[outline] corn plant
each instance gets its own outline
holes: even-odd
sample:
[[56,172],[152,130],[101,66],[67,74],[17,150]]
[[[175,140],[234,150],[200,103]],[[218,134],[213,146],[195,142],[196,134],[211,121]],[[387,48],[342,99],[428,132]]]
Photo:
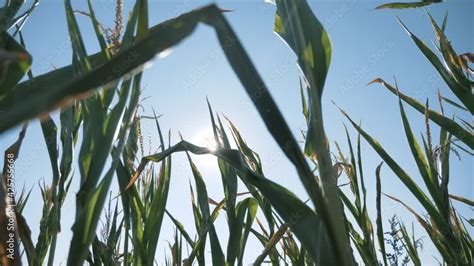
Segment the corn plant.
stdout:
[[[408,211],[412,213],[425,230],[440,253],[444,261],[449,264],[473,264],[472,239],[461,218],[452,205],[451,198],[457,198],[466,203],[471,202],[461,197],[450,195],[448,189],[450,174],[449,161],[451,152],[457,154],[455,147],[466,152],[467,156],[472,156],[472,151],[474,138],[471,124],[461,119],[447,117],[444,111],[443,104],[447,103],[469,115],[473,114],[472,71],[468,65],[471,59],[470,54],[457,55],[444,33],[447,17],[445,17],[440,28],[428,12],[428,16],[435,31],[438,42],[437,48],[441,54],[440,59],[400,21],[403,27],[419,49],[426,57],[443,79],[448,87],[458,99],[459,103],[442,96],[438,92],[441,114],[429,108],[428,100],[425,105],[402,93],[396,85],[392,86],[380,78],[375,79],[372,83],[380,83],[398,97],[399,108],[405,133],[411,152],[428,193],[424,192],[414,180],[392,156],[371,136],[350,118],[347,113],[343,112],[353,126],[374,149],[421,204],[427,213],[429,218],[424,218],[409,206],[394,196],[387,196],[402,204]],[[412,130],[404,108],[403,101],[425,116],[426,135],[422,137],[422,147],[419,143]],[[432,143],[430,122],[436,123],[440,128],[440,143],[436,146]],[[413,244],[409,245],[406,240],[407,250],[415,263],[417,254]],[[408,240],[406,231],[402,225],[403,238]]]
[[[113,164],[102,180],[98,179],[114,139],[112,132],[119,124],[120,114],[124,112],[130,81],[126,80],[122,82],[117,105],[102,116],[86,117],[98,110],[104,111],[104,99],[113,89],[114,81],[149,60],[156,54],[181,40],[191,33],[199,21],[215,27],[219,40],[230,63],[254,102],[268,128],[288,157],[298,169],[298,173],[319,213],[318,215],[288,191],[267,180],[237,160],[239,156],[231,152],[232,156],[228,158],[227,151],[215,154],[237,169],[238,174],[260,190],[307,248],[312,257],[332,261],[340,261],[345,264],[351,264],[350,246],[345,231],[342,213],[342,206],[333,185],[328,184],[326,189],[318,183],[306,162],[297,144],[262,80],[256,71],[232,30],[218,8],[211,6],[196,10],[151,28],[146,34],[139,34],[136,40],[127,47],[127,42],[122,43],[119,52],[108,60],[107,55],[104,51],[92,56],[87,56],[80,35],[70,3],[66,0],[66,10],[75,59],[73,66],[62,68],[36,78],[31,82],[18,84],[14,91],[2,98],[2,131],[29,117],[50,110],[59,104],[64,104],[63,99],[81,95],[98,86],[106,85],[107,89],[100,94],[92,91],[92,97],[81,102],[83,117],[83,139],[79,155],[82,160],[80,167],[81,179],[81,188],[77,197],[77,211],[69,262],[82,262],[87,256],[87,248],[94,239],[98,219],[114,170],[118,164],[118,156],[123,148],[129,127],[122,127],[118,146],[112,149]],[[302,18],[311,21],[316,30],[323,31],[322,27],[312,13],[304,0],[296,3],[277,2],[278,17],[301,24]],[[315,69],[313,75],[314,97],[320,97],[326,69]],[[300,47],[312,33],[300,33],[301,29],[288,29],[287,33],[294,31],[295,36],[288,36],[288,41],[295,42]],[[183,142],[162,152],[167,155],[176,150],[187,150],[200,153],[209,152]],[[330,181],[333,167],[329,163],[321,163],[322,175]],[[315,55],[328,48],[318,39],[314,39]],[[307,234],[305,226],[319,224],[318,234]],[[145,14],[146,4],[137,2],[135,11],[141,15]],[[102,124],[101,119],[110,123],[100,133],[94,124]],[[322,147],[320,159],[327,160],[330,153]],[[46,91],[44,85],[53,81],[56,86]],[[322,143],[307,146],[318,152]],[[146,160],[163,160],[161,156],[149,156]],[[134,86],[133,92],[137,90],[139,78],[133,78]],[[79,77],[70,79],[64,78],[75,73],[80,73]],[[328,211],[333,204],[339,204],[332,213]],[[131,64],[124,64],[132,55],[134,59]],[[278,27],[289,27],[290,22],[286,22]],[[146,22],[136,24],[146,28]],[[132,111],[123,121],[129,121]],[[93,143],[106,143],[98,147]],[[42,98],[41,104],[34,104],[40,102],[36,97]],[[324,199],[323,192],[329,195]],[[132,14],[132,26],[135,18]],[[79,233],[86,230],[87,234]],[[325,256],[316,254],[330,254]]]
[[350,200],[340,189],[340,195],[344,204],[356,221],[357,225],[363,233],[360,235],[349,220],[346,222],[348,226],[351,239],[365,264],[377,264],[378,262],[375,245],[373,227],[367,208],[366,190],[362,166],[362,159],[360,145],[360,134],[357,139],[357,165],[352,144],[347,128],[346,130],[347,139],[350,153],[350,157],[346,159],[339,145],[335,143],[339,153],[339,158],[340,162],[339,167],[343,168],[345,173],[349,180],[350,191],[354,194],[356,200]]
[[[460,103],[440,95],[441,114],[433,110],[381,79],[375,79],[398,97],[402,121],[411,151],[428,192],[424,192],[379,143],[343,112],[358,133],[356,150],[347,129],[348,157],[336,141],[337,156],[333,157],[324,127],[321,101],[332,52],[329,35],[304,0],[276,0],[274,30],[296,55],[301,74],[301,97],[308,130],[304,132],[305,145],[302,151],[264,82],[221,10],[215,4],[203,7],[150,27],[148,21],[148,4],[146,0],[136,0],[126,23],[122,23],[123,3],[117,0],[114,29],[105,29],[94,11],[92,1],[88,0],[88,12],[75,12],[70,0],[64,2],[73,60],[69,65],[35,77],[30,69],[32,60],[20,30],[37,5],[37,0],[23,14],[17,15],[25,1],[7,1],[0,14],[0,133],[39,116],[52,170],[52,183],[40,185],[44,205],[36,245],[32,241],[27,222],[21,214],[29,194],[20,196],[15,212],[15,260],[10,261],[2,255],[2,265],[21,265],[18,249],[20,239],[30,265],[54,265],[63,204],[74,178],[80,178],[76,196],[75,215],[67,265],[152,265],[158,263],[156,256],[164,219],[169,219],[174,227],[174,237],[169,243],[169,255],[163,260],[166,265],[243,265],[249,238],[254,237],[263,247],[253,264],[338,265],[354,265],[353,247],[365,264],[374,265],[396,260],[386,249],[382,224],[381,197],[381,164],[376,168],[377,246],[372,222],[368,215],[364,172],[362,171],[361,136],[371,145],[428,212],[429,218],[424,218],[396,197],[387,195],[407,208],[422,225],[447,264],[472,264],[472,240],[450,200],[454,199],[472,205],[472,201],[449,193],[449,158],[454,149],[461,149],[471,155],[474,142],[471,123],[446,116],[442,107],[447,103],[472,115],[474,98],[469,90],[472,85],[472,54],[457,55],[445,35],[446,18],[441,27],[430,17],[438,39],[439,58],[401,23],[417,46],[438,71]],[[158,117],[153,111],[160,148],[144,156],[142,122],[150,117],[138,115],[143,65],[165,50],[176,45],[191,35],[199,24],[206,24],[212,27],[228,61],[272,136],[297,171],[297,175],[307,192],[311,205],[266,176],[259,155],[244,142],[244,137],[230,120],[215,113],[208,102],[210,119],[217,149],[197,146],[184,140],[172,145],[170,132],[166,141]],[[172,211],[167,209],[172,169],[172,154],[184,152],[193,175],[189,186],[195,235],[174,217]],[[224,198],[216,201],[209,197],[204,176],[193,161],[194,155],[213,154],[221,176]],[[419,242],[400,220],[392,229],[397,245],[395,252],[405,250],[406,258],[419,266]],[[7,150],[5,158],[0,199],[0,225],[7,223],[6,203],[8,165],[17,158],[27,128],[25,124],[17,141]],[[77,20],[77,15],[85,15],[90,19],[101,50],[91,56],[87,52]],[[412,131],[404,109],[404,102],[425,115],[426,133],[422,149]],[[377,9],[421,7],[438,1],[383,4]],[[225,215],[229,238],[223,240],[213,223]],[[440,126],[440,145],[434,146],[431,140],[430,121]],[[348,179],[351,195],[346,195],[338,181],[343,172]],[[114,176],[118,182],[119,195],[112,199],[110,192]],[[5,254],[8,241],[2,231],[0,253]],[[56,109],[60,110],[58,122],[48,113]],[[77,160],[79,171],[74,175],[73,166]],[[208,242],[212,258],[206,258]],[[228,245],[226,251],[222,247],[222,240]]]
[[1,201],[0,202],[0,223],[3,229],[1,240],[0,251],[2,254],[1,261],[2,265],[21,265],[19,253],[19,230],[17,230],[18,224],[16,216],[17,216],[17,210],[15,207],[15,199],[11,188],[14,176],[14,163],[19,156],[20,148],[26,133],[27,127],[25,124],[21,131],[16,142],[11,145],[5,152],[4,163],[2,172],[2,176],[0,190]]

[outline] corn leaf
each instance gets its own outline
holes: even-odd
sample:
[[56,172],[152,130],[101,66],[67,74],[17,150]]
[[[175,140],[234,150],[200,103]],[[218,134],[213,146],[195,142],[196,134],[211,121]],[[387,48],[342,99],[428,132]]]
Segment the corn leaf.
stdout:
[[[286,189],[267,179],[261,175],[254,172],[243,163],[243,159],[241,153],[235,150],[223,149],[211,150],[193,145],[185,141],[181,142],[160,153],[144,157],[137,171],[129,183],[128,187],[132,186],[149,161],[157,162],[162,160],[170,154],[175,152],[186,151],[196,154],[212,154],[224,160],[235,168],[239,172],[239,176],[243,179],[257,187],[261,192],[272,204],[281,217],[285,220],[298,238],[306,247],[308,251],[315,260],[320,256],[327,256],[327,254],[318,254],[318,241],[319,237],[317,234],[323,232],[322,225],[320,219],[307,205],[302,202],[293,194]],[[317,229],[314,232],[315,224]]]
[[424,1],[414,2],[398,2],[383,4],[376,7],[376,9],[399,9],[414,8],[423,7],[431,4],[438,3],[442,2],[442,0],[422,0]]
[[[338,260],[344,265],[352,265],[354,262],[343,215],[343,207],[338,195],[337,184],[333,171],[328,142],[324,130],[321,103],[323,89],[330,63],[332,50],[329,36],[322,25],[312,12],[306,0],[291,1],[276,0],[277,9],[275,17],[274,31],[282,38],[295,53],[298,59],[298,63],[308,87],[309,113],[308,131],[306,135],[305,154],[318,161],[318,166],[321,182],[318,184],[302,181],[307,190],[315,189],[325,197],[315,195],[312,199],[325,222],[332,244],[328,245],[324,244],[320,246],[325,254],[335,251]],[[326,261],[321,263],[334,263],[329,257],[325,257]],[[322,204],[317,201],[323,200]]]
[[[433,66],[438,72],[451,90],[470,112],[474,114],[474,94],[472,94],[470,86],[472,86],[472,82],[457,79],[452,69],[446,69],[445,66],[437,56],[417,37],[399,20],[402,26],[420,50],[430,62]],[[443,33],[440,34],[444,37]],[[448,40],[444,40],[445,42]]]
[[[430,119],[444,129],[460,139],[463,142],[471,148],[474,149],[474,138],[473,134],[469,132],[461,126],[451,119],[450,119],[435,111],[430,109],[428,113]],[[407,103],[414,108],[420,113],[425,114],[425,106],[416,100],[404,94],[397,90],[397,89],[380,78],[377,78],[368,84],[376,83],[380,83],[391,92],[396,95],[400,97],[403,101]]]
[[446,233],[450,232],[449,226],[446,220],[442,216],[427,196],[410,176],[403,169],[385,150],[378,141],[373,138],[354,122],[347,114],[347,113],[341,110],[344,116],[350,121],[353,126],[361,135],[372,147],[386,163],[398,177],[418,200],[426,210],[437,226]]
[[20,81],[30,68],[32,63],[32,59],[31,55],[27,52],[25,48],[12,37],[8,33],[0,33],[0,37],[3,41],[3,45],[0,46],[0,65],[1,63],[0,72],[0,100],[7,95],[11,93],[16,84]]
[[[9,188],[12,187],[15,180],[13,175],[14,167],[14,162],[18,159],[21,146],[25,136],[28,125],[24,125],[18,136],[18,138],[4,153],[4,161],[1,179],[0,182],[0,225],[2,226],[0,230],[0,263],[7,266],[12,265],[21,265],[21,259],[19,251],[19,243],[17,227],[15,225],[12,231],[8,229],[13,219],[13,224],[16,224],[15,211],[15,200]],[[9,236],[13,233],[13,237]],[[13,250],[10,249],[13,245]]]
[[387,256],[385,246],[385,241],[383,227],[382,219],[381,194],[381,176],[380,174],[383,163],[382,161],[377,167],[376,170],[376,204],[377,216],[376,220],[377,230],[377,235],[378,241],[380,248],[380,252],[381,252],[384,265],[386,266],[388,265],[387,260]]
[[11,1],[6,1],[3,6],[0,10],[0,33],[3,33],[7,31],[10,27],[14,26],[15,22],[15,17],[18,12],[22,6],[24,4],[25,0],[13,0]]
[[409,235],[407,230],[405,226],[402,222],[399,222],[400,226],[400,230],[402,235],[402,238],[405,249],[406,250],[414,265],[419,266],[421,265],[421,263],[416,244],[416,240]]

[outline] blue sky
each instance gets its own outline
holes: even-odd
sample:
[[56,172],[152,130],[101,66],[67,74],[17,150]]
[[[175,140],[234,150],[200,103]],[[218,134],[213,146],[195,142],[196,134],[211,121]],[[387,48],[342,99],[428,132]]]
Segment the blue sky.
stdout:
[[[403,131],[396,98],[379,85],[366,86],[373,78],[380,77],[392,83],[395,76],[402,91],[424,102],[428,96],[432,107],[437,108],[436,91],[439,87],[443,95],[453,98],[445,84],[412,42],[396,20],[396,15],[419,37],[433,49],[434,32],[423,9],[374,11],[374,7],[386,1],[309,1],[314,13],[326,27],[332,41],[333,55],[323,97],[323,111],[326,130],[330,142],[338,141],[345,149],[346,144],[343,126],[344,119],[331,100],[344,109],[387,149],[421,185],[421,180],[409,151]],[[150,115],[153,108],[163,116],[160,121],[163,128],[172,130],[174,142],[178,141],[178,131],[188,140],[203,145],[210,128],[206,100],[207,96],[214,109],[231,119],[251,147],[260,154],[267,177],[285,186],[305,200],[307,196],[291,164],[284,158],[228,64],[212,29],[203,25],[190,37],[173,49],[169,56],[153,61],[153,65],[145,71],[143,81],[144,91],[143,114]],[[295,135],[300,138],[299,130],[304,128],[299,91],[299,75],[294,54],[272,31],[275,7],[262,1],[223,1],[214,1],[222,8],[234,10],[226,15],[270,90]],[[62,1],[43,1],[26,24],[23,31],[28,50],[34,55],[33,72],[37,75],[71,63],[71,54],[63,5]],[[24,211],[36,242],[38,223],[41,212],[41,201],[37,184],[39,180],[50,181],[49,161],[39,125],[36,120],[30,124],[17,166],[17,191],[23,186],[33,189],[32,198]],[[461,0],[431,6],[426,9],[439,21],[449,12],[447,34],[458,53],[473,52],[474,2]],[[168,209],[190,230],[194,228],[189,198],[188,182],[193,178],[183,155],[175,155]],[[462,162],[452,157],[450,192],[471,199],[473,194],[473,158],[463,154]],[[210,2],[191,0],[163,1],[152,0],[149,5],[150,26]],[[375,218],[375,167],[381,160],[364,141],[362,145],[370,214]],[[217,200],[223,198],[222,187],[215,160],[211,157],[194,157],[208,185],[210,197]],[[77,183],[72,188],[66,201],[57,262],[64,261],[66,257],[70,238],[70,226],[74,218],[74,193],[78,190]],[[397,196],[423,213],[420,207],[399,180],[386,166],[382,172],[382,188],[385,193]],[[384,220],[396,214],[409,226],[414,219],[400,206],[386,198],[382,202]],[[114,0],[101,0],[94,3],[98,17],[107,26],[113,26]],[[88,52],[95,53],[99,49],[89,19],[80,15],[79,21]],[[422,255],[426,262],[434,262],[438,254],[423,231],[415,223],[415,234],[426,239]],[[424,133],[424,117],[407,106],[407,110],[414,132]],[[167,220],[160,241],[158,261],[163,261],[163,251],[173,234],[173,228]],[[158,147],[154,123],[144,123],[145,142],[151,141],[151,149]],[[0,150],[6,149],[16,138],[18,128],[1,135]],[[255,248],[249,248],[246,257],[250,263],[258,254],[261,246],[254,240]],[[471,218],[473,210],[455,203],[463,216]],[[86,1],[74,1],[75,9],[87,11]],[[217,222],[218,230],[227,231],[224,215]],[[126,15],[132,4],[130,0],[125,5]],[[355,142],[355,131],[348,127]],[[473,117],[464,117],[469,122]],[[450,115],[454,110],[447,108]]]

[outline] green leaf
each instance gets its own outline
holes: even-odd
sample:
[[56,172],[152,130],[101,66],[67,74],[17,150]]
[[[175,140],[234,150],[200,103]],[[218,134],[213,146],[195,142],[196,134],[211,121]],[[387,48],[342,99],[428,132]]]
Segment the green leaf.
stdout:
[[[204,227],[210,227],[210,238],[212,253],[212,259],[213,265],[220,265],[225,263],[225,259],[217,237],[213,223],[211,221],[209,205],[209,199],[205,182],[201,174],[192,160],[189,154],[190,153],[186,153],[194,178],[196,185],[197,195],[199,207],[202,216],[201,218],[204,223]],[[205,238],[203,238],[201,242],[205,242]]]
[[148,1],[146,0],[139,0],[138,2],[137,0],[138,8],[138,12],[137,33],[137,40],[141,40],[142,39],[148,34],[148,20],[149,22],[148,15]]
[[[237,175],[234,169],[221,159],[217,159],[218,165],[221,176],[226,204],[227,221],[229,230],[234,227],[236,213],[235,212],[236,197],[238,186],[237,179]],[[218,117],[219,124],[217,124],[209,101],[207,101],[211,123],[214,135],[214,140],[217,146],[223,148],[230,148],[230,143],[227,137],[225,130],[222,126]]]
[[18,12],[22,6],[24,4],[25,0],[13,0],[11,1],[5,1],[4,5],[0,10],[0,33],[3,33],[7,31],[10,27],[14,26],[15,22],[15,17]]
[[442,255],[446,261],[454,261],[453,257],[449,248],[449,247],[444,244],[448,243],[439,230],[434,226],[433,226],[428,222],[420,215],[417,213],[410,207],[405,203],[399,199],[390,195],[384,194],[384,195],[397,202],[404,206],[410,213],[412,213],[420,224],[425,230],[430,238]]
[[385,246],[385,240],[383,228],[382,218],[381,195],[381,175],[380,177],[381,168],[383,164],[383,162],[382,162],[377,166],[376,171],[376,204],[377,216],[376,220],[377,230],[377,235],[378,241],[380,248],[380,252],[382,253],[382,257],[384,265],[386,266],[388,265],[387,260],[387,256]]
[[261,265],[264,260],[268,255],[272,256],[272,252],[273,254],[277,253],[277,251],[275,247],[275,245],[279,243],[284,236],[285,234],[288,230],[288,225],[284,224],[273,234],[272,235],[270,239],[265,238],[264,236],[259,234],[256,232],[252,231],[254,234],[260,241],[264,246],[264,250],[262,252],[256,259],[253,264],[256,265]]
[[[233,228],[230,228],[229,235],[229,240],[228,245],[233,248],[228,249],[226,262],[230,265],[234,265],[237,258],[239,258],[239,265],[241,265],[245,246],[249,231],[248,232],[249,228],[252,224],[255,217],[256,211],[258,206],[256,200],[252,198],[247,198],[240,202],[236,207],[236,222]],[[247,215],[247,222],[244,221]],[[243,232],[244,226],[245,224],[245,232]]]
[[94,30],[102,52],[104,56],[108,59],[110,58],[110,53],[108,49],[106,39],[104,35],[103,29],[100,24],[95,14],[91,0],[88,0],[88,5],[90,17],[93,25]]
[[[330,239],[337,239],[334,253],[339,255],[323,257],[337,261],[352,258],[343,222],[342,207],[338,199],[336,189],[326,202],[322,192],[286,122],[264,83],[238,39],[219,9],[214,4],[206,7],[189,12],[153,27],[143,39],[124,49],[109,61],[97,66],[93,70],[73,79],[62,79],[60,83],[55,80],[51,82],[18,88],[0,102],[0,133],[27,119],[52,110],[58,106],[66,104],[68,100],[78,97],[85,97],[91,90],[117,80],[151,60],[155,55],[175,45],[191,34],[200,21],[206,23],[214,27],[221,45],[228,60],[272,135],[286,155],[295,166],[304,185],[324,223],[318,227],[322,232],[319,236],[326,239],[321,242],[321,247],[330,249],[328,244]],[[312,256],[316,255],[315,242],[306,244]],[[308,238],[304,234],[300,233],[296,236]],[[338,208],[330,207],[339,202]],[[330,160],[329,152],[326,159]]]
[[154,198],[151,204],[149,213],[145,219],[145,223],[144,236],[143,240],[146,245],[146,249],[147,255],[146,260],[142,263],[148,264],[152,264],[154,260],[158,241],[161,230],[161,226],[166,206],[168,195],[170,182],[171,168],[171,159],[169,156],[166,161],[163,162],[161,171],[160,178],[157,189],[158,189],[157,193]]
[[[439,113],[435,111],[430,109],[428,113],[430,119],[444,129],[460,139],[463,142],[471,148],[474,149],[474,136],[469,132],[453,120],[446,117]],[[397,90],[397,89],[380,78],[377,78],[368,84],[376,83],[380,83],[391,92],[396,95],[400,97],[403,101],[407,103],[414,108],[420,113],[425,114],[425,106],[416,100],[404,94]]]
[[312,159],[317,159],[321,183],[317,184],[302,181],[311,197],[311,190],[315,190],[317,195],[312,198],[317,210],[321,215],[329,231],[331,245],[323,244],[319,247],[326,250],[319,251],[325,254],[335,253],[335,257],[325,256],[321,263],[332,264],[338,261],[344,265],[353,265],[354,263],[344,219],[342,203],[338,196],[337,181],[333,171],[328,142],[324,130],[321,103],[323,90],[330,63],[332,50],[330,39],[325,29],[313,13],[306,0],[276,0],[277,9],[275,17],[274,31],[282,38],[295,53],[298,59],[298,63],[308,87],[309,113],[308,131],[306,135],[305,154]]
[[79,66],[78,73],[85,73],[91,69],[91,67],[87,57],[87,52],[82,38],[76,18],[71,4],[71,0],[65,0],[65,4],[66,16],[68,25],[69,33],[69,37],[70,37],[73,50],[73,55],[74,59],[78,62]]
[[427,188],[432,198],[435,202],[439,211],[443,210],[442,200],[438,184],[438,176],[432,176],[432,170],[428,164],[426,158],[411,129],[411,127],[405,112],[401,99],[399,97],[399,106],[404,128],[406,137],[414,159],[418,168],[419,172],[422,177]]
[[[453,69],[446,69],[445,66],[433,51],[432,51],[417,37],[399,20],[402,26],[420,50],[430,62],[433,66],[438,72],[451,90],[456,96],[465,106],[471,113],[474,113],[474,95],[471,91],[472,82],[460,80],[454,75]],[[441,43],[448,41],[445,38],[443,32],[441,36]],[[443,55],[445,55],[446,51],[442,51]],[[449,65],[450,60],[447,61],[445,60]],[[433,22],[434,26],[436,24]]]
[[[136,93],[129,97],[130,85],[125,82],[124,88],[117,103],[108,114],[103,114],[101,109],[94,116],[90,115],[84,121],[85,124],[89,124],[89,130],[85,132],[93,132],[84,139],[82,145],[90,144],[91,139],[101,144],[93,146],[94,151],[93,155],[95,160],[91,161],[89,169],[80,173],[83,182],[77,196],[77,203],[76,218],[73,227],[73,235],[69,251],[68,260],[68,264],[82,264],[87,257],[89,247],[94,239],[97,226],[104,203],[108,193],[112,178],[120,161],[120,157],[127,142],[130,126],[133,121],[138,103],[138,94]],[[103,179],[99,181],[102,171],[105,166],[105,162],[101,163],[98,161],[107,159],[109,152],[113,160]],[[133,84],[133,92],[139,91],[139,77],[135,77]],[[85,104],[84,107],[96,108],[100,108],[99,104]],[[100,119],[94,121],[94,117],[98,117],[101,113],[103,115]],[[129,102],[128,111],[125,112],[126,102]],[[137,250],[144,251],[142,247],[136,246]],[[118,143],[113,145],[116,138]],[[102,124],[93,124],[102,121]]]
[[448,98],[444,97],[439,94],[438,95],[439,99],[459,109],[463,111],[468,111],[465,107]]
[[[15,205],[15,199],[8,195],[8,193],[13,193],[8,190],[8,188],[14,181],[11,176],[12,166],[19,157],[20,149],[26,133],[27,125],[25,124],[22,128],[15,142],[5,150],[3,162],[2,178],[0,182],[0,249],[5,252],[8,252],[7,249],[13,246],[13,251],[10,253],[4,253],[0,255],[0,263],[7,265],[21,265],[21,259],[19,249],[20,248],[18,236],[18,228],[15,226],[12,231],[8,229],[12,218],[14,223],[16,222],[15,215],[10,216],[9,211],[12,207],[9,206]],[[12,253],[13,257],[13,260],[7,255]],[[13,233],[14,237],[9,237]]]
[[30,68],[32,63],[32,59],[31,55],[27,52],[25,48],[12,37],[8,33],[0,33],[1,38],[4,40],[3,46],[0,46],[0,65],[1,63],[0,72],[0,100],[11,92],[17,84],[24,76]]
[[[249,168],[258,173],[263,174],[261,161],[259,155],[250,148],[246,143],[235,125],[227,118],[226,119],[228,122],[235,142],[239,150],[244,156]],[[259,205],[266,219],[271,234],[273,234],[275,224],[273,216],[271,204],[263,197],[253,185],[245,181],[244,183],[253,197],[257,199]]]
[[400,226],[400,230],[402,234],[402,238],[405,249],[410,257],[414,265],[418,266],[422,265],[420,259],[416,245],[416,240],[410,237],[405,226],[402,222],[399,222]]
[[376,7],[376,9],[398,9],[415,8],[422,7],[435,3],[439,3],[444,1],[440,0],[422,0],[424,1],[414,2],[399,2],[383,4]]
[[[191,195],[195,217],[196,228],[197,228],[199,234],[198,236],[198,240],[196,241],[192,251],[188,258],[185,261],[185,265],[192,265],[193,262],[196,256],[198,257],[198,263],[201,265],[205,265],[205,259],[204,255],[205,247],[204,239],[210,228],[211,227],[202,227],[201,219],[199,211],[196,207],[194,201],[194,196],[192,190],[191,186]],[[225,207],[225,201],[222,201],[215,207],[210,217],[211,225],[216,220],[219,214],[221,209]]]
[[76,264],[85,260],[86,258],[89,246],[92,242],[96,234],[95,228],[96,229],[102,209],[106,199],[113,176],[113,169],[110,169],[95,190],[91,194],[91,196],[84,206],[79,212],[75,222],[72,227],[73,235],[71,241],[70,249],[68,259],[68,264]]
[[[445,66],[446,71],[451,74],[452,78],[456,81],[459,90],[464,90],[463,92],[471,92],[471,96],[473,95],[470,89],[474,84],[463,71],[463,66],[461,58],[455,51],[450,42],[446,36],[443,29],[438,26],[438,25],[428,11],[427,13],[429,18],[432,25],[435,30],[436,36],[438,40],[439,45],[438,49],[439,49],[444,60]],[[472,107],[472,105],[467,105]],[[462,99],[460,99],[463,103]]]
[[235,150],[223,149],[211,150],[193,145],[185,141],[181,142],[160,153],[149,156],[143,158],[140,165],[128,186],[130,188],[140,175],[141,172],[149,161],[158,162],[175,152],[186,151],[196,154],[212,154],[224,160],[231,165],[238,171],[241,178],[257,187],[261,192],[272,204],[281,217],[287,222],[294,233],[305,246],[315,260],[319,257],[328,255],[318,253],[318,248],[320,237],[325,231],[320,219],[308,206],[301,201],[292,193],[283,187],[250,170],[243,161],[241,153]]
[[310,156],[316,158],[318,145],[324,145],[325,138],[323,130],[316,130],[322,126],[321,113],[321,99],[325,81],[329,67],[331,58],[331,45],[329,37],[322,25],[312,12],[309,6],[305,0],[292,1],[276,0],[277,10],[275,17],[274,31],[284,40],[297,56],[299,65],[308,87],[309,96],[309,121],[305,153]]
[[290,1],[284,0],[276,0],[277,9],[275,19],[274,31],[288,44],[298,57],[298,63],[302,69],[303,74],[310,89],[317,92],[320,98],[321,97],[331,58],[331,45],[329,37],[323,26],[315,16],[308,5],[307,1],[303,0]]
[[474,201],[467,198],[455,195],[449,195],[449,197],[453,199],[461,202],[471,206],[474,206]]
[[[171,155],[163,161],[160,168],[159,179],[157,184],[155,193],[152,198],[149,210],[144,220],[143,244],[146,248],[146,257],[142,257],[142,262],[146,265],[151,264],[154,262],[157,245],[161,230],[162,223],[166,208],[170,184],[171,172]],[[160,127],[155,114],[155,120],[158,133],[160,140],[160,144],[163,150],[165,149],[165,145]]]
[[177,229],[182,235],[191,247],[194,247],[195,243],[194,242],[191,238],[188,233],[185,229],[181,222],[180,222],[175,218],[166,210],[165,211],[168,216],[172,221]]
[[246,249],[247,240],[253,223],[256,217],[256,215],[258,208],[258,202],[253,198],[248,198],[243,201],[246,201],[247,209],[247,215],[244,229],[241,240],[240,246],[240,250],[238,260],[240,265],[243,265],[244,261],[243,262],[244,253]]
[[447,233],[450,231],[449,226],[447,223],[427,196],[416,183],[411,177],[385,150],[378,141],[373,138],[354,122],[347,114],[347,113],[341,110],[344,116],[350,121],[353,126],[361,135],[372,147],[386,163],[411,192],[417,199],[426,210],[435,223],[440,229]]

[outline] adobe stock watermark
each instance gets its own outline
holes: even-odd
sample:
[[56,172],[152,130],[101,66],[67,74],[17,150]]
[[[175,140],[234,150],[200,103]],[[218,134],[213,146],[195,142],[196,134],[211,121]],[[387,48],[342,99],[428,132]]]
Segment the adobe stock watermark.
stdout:
[[6,156],[7,169],[6,174],[6,202],[5,211],[7,219],[6,230],[7,234],[7,238],[6,245],[7,243],[6,253],[7,251],[6,257],[14,261],[16,253],[15,250],[17,246],[16,242],[15,229],[16,224],[15,205],[14,195],[15,191],[14,177],[15,173],[14,166],[15,159],[13,153],[7,153]]
[[360,85],[361,81],[365,80],[371,69],[373,68],[386,57],[395,46],[394,41],[390,39],[384,41],[383,45],[378,49],[369,55],[365,61],[365,64],[363,64],[354,71],[348,77],[345,81],[340,89],[341,94],[344,95],[348,92],[355,87]]

